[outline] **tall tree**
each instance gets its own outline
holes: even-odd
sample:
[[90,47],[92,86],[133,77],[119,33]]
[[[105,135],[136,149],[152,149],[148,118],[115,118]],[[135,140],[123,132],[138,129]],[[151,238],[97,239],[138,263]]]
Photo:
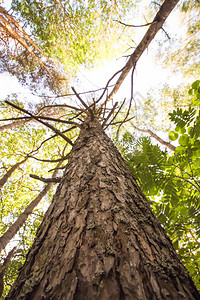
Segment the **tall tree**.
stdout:
[[[178,1],[172,1],[166,0],[151,23],[143,39],[129,59],[126,65],[110,79],[101,96],[95,102],[94,98],[88,105],[72,87],[73,91],[82,105],[81,109],[77,108],[75,114],[70,118],[60,120],[53,118],[36,116],[25,109],[7,101],[7,103],[27,114],[32,118],[46,126],[72,146],[71,152],[60,184],[50,206],[38,231],[35,241],[30,250],[25,263],[16,281],[6,299],[78,299],[161,299],[165,298],[176,299],[183,297],[187,299],[199,299],[199,294],[187,271],[178,259],[170,241],[165,234],[164,230],[158,220],[154,216],[146,199],[139,188],[130,170],[109,138],[102,130],[113,123],[122,106],[117,104],[107,105],[113,94],[117,91],[130,70],[134,70],[138,60],[155,36]],[[80,127],[80,133],[78,139],[74,143],[66,136],[65,132],[50,124],[51,121],[65,123]],[[121,75],[108,97],[104,97],[110,82],[117,74]],[[132,96],[129,108],[122,123],[128,120],[132,101]]]
[[35,241],[30,251],[25,264],[7,299],[52,299],[56,298],[65,299],[133,299],[178,299],[182,297],[189,299],[199,299],[199,295],[186,270],[178,259],[170,241],[165,234],[164,230],[153,214],[147,201],[138,186],[129,169],[113,144],[103,131],[101,126],[95,116],[94,120],[89,119],[83,122],[79,137],[73,147],[65,173],[55,195],[51,205],[40,227]]

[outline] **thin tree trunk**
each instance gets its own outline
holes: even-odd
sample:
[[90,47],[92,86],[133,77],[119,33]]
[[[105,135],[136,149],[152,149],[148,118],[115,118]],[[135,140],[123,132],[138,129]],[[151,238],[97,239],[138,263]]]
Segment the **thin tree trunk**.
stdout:
[[151,42],[154,38],[157,33],[162,27],[165,21],[175,7],[179,1],[180,0],[165,0],[161,6],[153,21],[150,26],[145,35],[130,57],[123,69],[121,70],[121,74],[118,79],[114,86],[113,90],[111,92],[108,97],[108,100],[112,99],[113,95],[117,92],[131,69],[136,66],[136,64],[139,59],[144,52],[148,47]]
[[137,130],[141,132],[149,134],[151,137],[155,138],[158,142],[167,147],[172,151],[174,152],[176,148],[175,146],[174,146],[170,143],[165,141],[156,134],[154,133],[149,129],[145,130],[146,129],[141,129],[132,124],[133,127]]
[[30,118],[31,119],[28,119],[22,120],[7,124],[0,126],[0,132],[2,132],[6,130],[12,129],[23,125],[32,121],[34,120]]
[[112,142],[103,131],[101,125],[96,121],[84,122],[79,137],[74,145],[63,177],[52,202],[37,233],[37,235],[26,261],[12,289],[6,299],[12,300],[17,299],[38,300],[42,299],[81,300],[113,300],[124,299],[129,300],[194,299],[200,299],[199,294],[185,268],[180,262],[172,245],[163,228],[152,212],[148,202],[139,188],[130,170]]
[[4,275],[10,264],[12,258],[15,253],[15,251],[16,247],[14,247],[8,254],[4,261],[4,262],[1,267],[0,270],[0,297],[2,296],[4,289],[4,280],[3,282]]
[[25,158],[25,159],[20,162],[17,163],[12,166],[7,172],[0,180],[0,190],[3,186],[11,176],[16,169],[28,159],[28,157]]
[[[48,192],[51,188],[54,183],[52,181],[45,186],[39,194],[27,207],[19,216],[18,218],[11,226],[0,238],[0,252],[5,248],[10,241],[15,235],[22,226],[27,219],[29,215],[33,212],[34,208],[38,205],[41,200]],[[58,170],[55,170],[53,174],[52,178],[55,178],[58,172]],[[58,162],[60,163],[56,166],[59,167],[62,163],[63,162]]]

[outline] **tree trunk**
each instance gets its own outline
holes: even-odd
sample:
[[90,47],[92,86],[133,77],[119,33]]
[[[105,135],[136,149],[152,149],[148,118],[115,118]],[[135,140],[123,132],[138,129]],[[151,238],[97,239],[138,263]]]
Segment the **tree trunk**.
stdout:
[[[45,195],[49,192],[52,187],[54,183],[53,182],[49,182],[42,190],[38,195],[26,208],[19,216],[17,219],[8,229],[0,238],[0,252],[3,250],[15,235],[18,231],[23,225],[27,219],[30,214],[32,214],[32,213],[34,209],[39,203]],[[58,169],[56,169],[53,174],[52,178],[55,178],[58,172]],[[57,166],[58,168],[61,164],[62,166],[62,162],[59,162]]]
[[101,126],[97,121],[89,122],[84,121],[79,137],[74,145],[63,177],[50,206],[39,229],[35,240],[24,265],[12,289],[6,299],[25,299],[29,300],[52,299],[103,300],[132,299],[137,300],[172,299],[200,299],[199,294],[185,268],[180,262],[172,245],[159,222],[152,213],[148,202],[139,188],[128,167],[112,142],[103,131]]
[[15,253],[15,251],[16,247],[14,247],[8,254],[6,258],[5,258],[3,263],[1,267],[0,268],[0,297],[2,296],[4,289],[4,282],[3,280],[5,273],[9,266],[12,258]]
[[25,162],[26,162],[27,158],[28,159],[28,155],[25,159],[13,165],[1,179],[0,177],[0,191],[1,189],[11,176],[16,169],[18,169],[19,166]]

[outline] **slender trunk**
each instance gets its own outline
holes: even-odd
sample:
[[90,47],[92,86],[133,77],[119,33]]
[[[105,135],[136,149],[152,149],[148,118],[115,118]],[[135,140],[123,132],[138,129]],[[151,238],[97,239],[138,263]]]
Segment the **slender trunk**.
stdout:
[[132,124],[133,127],[137,130],[141,132],[149,134],[151,137],[155,138],[158,142],[167,147],[172,151],[174,152],[176,148],[175,146],[174,146],[170,143],[165,141],[156,134],[151,131],[150,129],[146,130],[145,129],[141,129]]
[[[52,181],[45,186],[39,194],[27,207],[19,216],[18,218],[11,226],[0,238],[0,252],[5,248],[10,241],[22,226],[27,219],[29,215],[33,212],[34,208],[38,205],[41,200],[48,192],[51,188],[54,183]],[[56,169],[53,174],[52,178],[55,178],[57,174],[58,171]],[[63,163],[61,162],[59,162],[58,167]]]
[[179,1],[180,0],[165,0],[161,6],[153,21],[150,26],[145,35],[130,57],[129,58],[126,64],[121,71],[121,73],[111,92],[108,97],[108,100],[112,99],[113,96],[119,89],[129,72],[133,67],[135,67],[137,62],[141,56],[148,47],[151,42],[154,38],[155,36],[162,27],[165,21],[175,7]]
[[2,296],[4,289],[4,280],[3,282],[4,275],[10,264],[12,258],[15,253],[15,251],[16,247],[14,247],[8,254],[4,261],[4,262],[1,267],[0,270],[0,297]]
[[20,162],[17,163],[12,166],[7,172],[0,180],[0,190],[3,186],[11,176],[16,169],[28,159],[28,157],[25,158],[25,159]]
[[179,299],[200,299],[199,294],[185,268],[180,262],[172,245],[163,228],[152,212],[148,202],[139,188],[128,167],[112,142],[103,131],[101,126],[97,121],[89,122],[84,121],[79,137],[74,145],[63,177],[52,202],[37,233],[36,238],[17,279],[6,299],[17,299],[38,300],[43,299],[84,300],[105,300],[132,299],[136,300]]
[[24,120],[16,121],[12,123],[8,124],[7,124],[0,126],[0,132],[4,132],[3,131],[11,129],[22,126],[23,125],[32,121],[34,120],[32,119],[26,119]]

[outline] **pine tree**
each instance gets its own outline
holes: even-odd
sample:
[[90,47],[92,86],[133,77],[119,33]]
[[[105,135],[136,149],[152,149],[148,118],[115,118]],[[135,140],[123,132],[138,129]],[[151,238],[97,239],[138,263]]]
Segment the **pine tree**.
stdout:
[[73,146],[65,172],[50,206],[38,231],[36,238],[18,278],[6,299],[99,299],[136,299],[200,299],[199,295],[188,273],[179,260],[171,243],[160,223],[154,216],[146,199],[139,188],[128,167],[112,142],[104,132],[98,120],[94,117],[83,122],[79,137]]
[[[103,129],[112,124],[123,105],[117,107],[117,102],[111,107],[106,104],[117,91],[130,70],[134,71],[138,60],[155,36],[178,1],[165,0],[148,29],[144,37],[128,60],[125,66],[109,80],[101,96],[91,104],[86,104],[72,87],[74,94],[78,98],[84,108],[78,108],[71,119],[69,115],[67,120],[35,116],[24,109],[19,109],[35,120],[45,125],[72,146],[64,174],[61,180],[51,204],[38,231],[34,242],[27,256],[26,262],[20,271],[17,279],[6,298],[7,299],[100,299],[104,300],[111,299],[200,299],[199,294],[185,267],[181,264],[171,243],[160,223],[153,214],[147,200],[138,186],[129,168],[112,142],[105,133]],[[49,124],[50,121],[67,123],[80,128],[80,135],[74,143],[65,135],[66,131],[62,131]],[[112,79],[120,74],[113,89],[106,98],[104,96]],[[130,104],[122,124],[128,119],[133,98],[131,93]],[[18,109],[16,105],[6,101],[7,103]]]

